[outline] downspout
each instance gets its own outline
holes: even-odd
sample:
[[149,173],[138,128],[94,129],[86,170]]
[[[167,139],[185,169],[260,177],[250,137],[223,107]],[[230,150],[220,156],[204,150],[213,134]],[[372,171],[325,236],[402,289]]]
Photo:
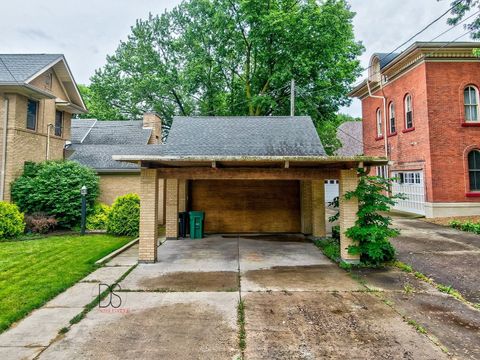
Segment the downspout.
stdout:
[[[388,142],[387,137],[388,139],[387,130],[387,104],[385,95],[381,96],[377,96],[372,94],[370,86],[370,82],[368,78],[367,79],[367,86],[369,94],[370,97],[375,98],[382,99],[383,101],[383,132],[384,142],[385,152],[385,156],[388,161]],[[382,92],[382,94],[384,94],[383,89],[383,81],[380,73],[380,88]]]
[[9,100],[6,96],[2,96],[4,101],[3,107],[4,109],[3,123],[2,146],[2,162],[0,178],[0,201],[3,201],[5,197],[4,196],[5,188],[6,168],[7,142],[8,122]]
[[53,124],[48,124],[47,127],[47,134],[46,157],[47,162],[50,158],[50,133],[51,129],[53,126]]

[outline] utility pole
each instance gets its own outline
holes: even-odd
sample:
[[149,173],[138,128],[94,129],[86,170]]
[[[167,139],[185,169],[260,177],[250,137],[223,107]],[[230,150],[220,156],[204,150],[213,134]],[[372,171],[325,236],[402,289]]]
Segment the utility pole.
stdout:
[[291,84],[291,91],[290,108],[290,116],[292,116],[292,118],[295,114],[295,81],[292,77]]

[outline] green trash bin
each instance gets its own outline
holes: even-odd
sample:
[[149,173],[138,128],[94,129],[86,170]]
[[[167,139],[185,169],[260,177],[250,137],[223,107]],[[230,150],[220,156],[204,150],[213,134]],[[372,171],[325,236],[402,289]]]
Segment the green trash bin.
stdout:
[[200,239],[204,237],[203,226],[204,216],[204,212],[202,211],[191,211],[189,212],[190,222],[190,238],[193,239]]

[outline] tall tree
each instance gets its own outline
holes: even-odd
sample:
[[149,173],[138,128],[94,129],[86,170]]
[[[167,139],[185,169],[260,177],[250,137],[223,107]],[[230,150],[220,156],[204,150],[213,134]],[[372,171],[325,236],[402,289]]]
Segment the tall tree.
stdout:
[[351,85],[361,73],[358,57],[363,51],[362,45],[355,41],[352,23],[354,14],[345,0],[325,0],[321,2],[314,0],[190,0],[182,3],[171,11],[136,22],[128,39],[120,44],[114,55],[108,56],[106,65],[97,71],[91,79],[91,91],[126,118],[137,118],[145,111],[157,111],[168,123],[176,115],[288,115],[290,104],[290,80],[295,79],[297,87],[296,115],[311,115],[317,124],[334,119],[336,111],[350,101],[346,95]]
[[[457,25],[464,20],[467,14],[472,10],[480,11],[480,0],[456,0],[451,2],[452,10],[452,17],[447,20],[448,25]],[[480,39],[480,15],[471,17],[471,21],[465,21],[464,28],[471,32],[470,33],[471,38],[476,39]]]

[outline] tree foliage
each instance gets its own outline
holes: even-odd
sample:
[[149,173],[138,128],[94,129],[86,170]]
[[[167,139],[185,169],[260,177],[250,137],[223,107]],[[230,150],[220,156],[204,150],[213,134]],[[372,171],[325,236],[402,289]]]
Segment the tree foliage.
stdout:
[[24,172],[12,185],[12,199],[19,206],[20,210],[28,214],[43,213],[53,216],[58,220],[59,225],[64,227],[71,228],[79,224],[81,217],[81,196],[80,191],[81,187],[85,185],[89,191],[86,196],[88,209],[92,208],[99,192],[99,180],[97,175],[89,168],[72,161],[48,161],[40,163],[26,163]]
[[[126,41],[122,41],[114,54],[107,57],[107,62],[91,79],[90,91],[97,104],[105,104],[115,112],[117,118],[138,118],[144,111],[156,111],[168,123],[174,115],[288,115],[290,104],[290,79],[295,79],[297,88],[296,114],[311,115],[317,124],[334,119],[336,111],[350,101],[346,95],[351,85],[360,74],[358,57],[363,51],[362,45],[354,40],[352,21],[354,15],[345,0],[327,0],[320,2],[313,0],[192,0],[183,2],[172,10],[157,16],[151,15],[146,20],[137,20]],[[102,110],[97,117],[106,117],[107,113]]]
[[[453,7],[451,12],[453,16],[447,20],[447,23],[454,26],[462,22],[471,10],[478,11],[480,10],[480,0],[456,0],[451,2],[451,6]],[[472,18],[464,24],[464,28],[469,31],[471,31],[470,34],[471,38],[476,39],[480,39],[480,16],[477,15]]]
[[399,235],[399,231],[391,227],[392,223],[391,218],[382,214],[389,211],[391,207],[395,205],[397,199],[401,199],[405,197],[400,194],[390,196],[391,186],[393,179],[384,178],[375,176],[367,176],[363,170],[359,170],[360,177],[358,185],[356,189],[345,194],[347,200],[354,198],[358,198],[359,208],[357,215],[357,219],[354,226],[348,229],[345,234],[355,242],[348,248],[349,254],[359,254],[362,263],[373,265],[378,265],[384,262],[393,260],[395,256],[395,251],[389,240],[390,239]]
[[87,108],[89,112],[86,114],[81,114],[76,116],[79,118],[94,118],[100,120],[126,120],[126,118],[122,115],[118,109],[110,105],[107,101],[103,96],[101,92],[93,91],[90,87],[86,85],[78,84],[78,88]]

